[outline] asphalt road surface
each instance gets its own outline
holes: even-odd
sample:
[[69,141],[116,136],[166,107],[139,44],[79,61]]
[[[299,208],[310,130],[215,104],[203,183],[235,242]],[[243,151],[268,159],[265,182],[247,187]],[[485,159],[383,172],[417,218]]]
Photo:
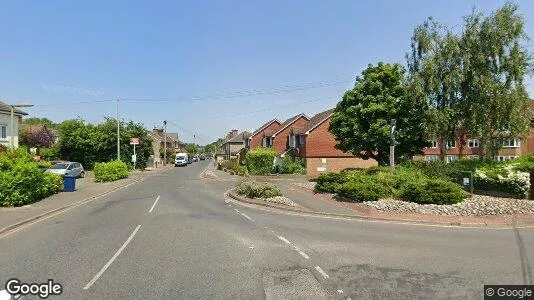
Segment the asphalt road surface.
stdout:
[[[63,286],[63,294],[48,299],[346,299],[483,299],[483,284],[533,284],[534,229],[489,230],[364,221],[305,216],[289,213],[278,213],[241,205],[226,200],[223,193],[234,185],[230,180],[202,179],[198,176],[211,161],[203,161],[151,176],[137,184],[0,238],[0,279],[3,285],[9,278],[17,278],[26,283],[40,283],[52,279]],[[34,295],[23,299],[38,299]]]

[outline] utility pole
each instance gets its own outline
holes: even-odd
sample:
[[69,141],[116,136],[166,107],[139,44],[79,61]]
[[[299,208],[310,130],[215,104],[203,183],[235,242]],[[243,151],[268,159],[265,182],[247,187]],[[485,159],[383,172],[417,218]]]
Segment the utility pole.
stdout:
[[194,133],[194,144],[196,147],[196,136]]
[[119,99],[117,99],[116,102],[116,111],[117,117],[116,115],[117,125],[117,160],[120,160],[120,128],[119,111]]
[[390,163],[390,167],[391,171],[394,171],[395,169],[394,155],[395,143],[395,139],[396,123],[396,119],[391,119],[391,124],[390,143],[390,153],[389,157]]
[[164,165],[168,164],[167,163],[167,137],[166,130],[167,122],[168,121],[164,120],[164,151]]

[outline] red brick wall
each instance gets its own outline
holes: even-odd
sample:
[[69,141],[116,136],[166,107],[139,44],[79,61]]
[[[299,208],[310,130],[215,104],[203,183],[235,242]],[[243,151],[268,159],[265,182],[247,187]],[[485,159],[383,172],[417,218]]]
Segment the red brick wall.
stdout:
[[[359,158],[353,157],[329,157],[321,158],[307,158],[306,161],[307,171],[307,175],[314,177],[318,177],[321,173],[330,172],[338,172],[346,168],[366,168],[379,165],[376,161],[372,159],[364,160]],[[327,162],[323,163],[323,158]]]
[[292,128],[296,127],[297,128],[305,128],[307,125],[307,119],[302,116],[299,118],[276,135],[273,142],[273,147],[278,155],[280,155],[284,152],[289,148],[288,140],[289,134],[290,133]]
[[268,131],[273,132],[278,130],[280,126],[280,122],[275,121],[251,138],[250,143],[250,149],[252,149],[263,146],[262,145],[263,133],[264,131]]
[[339,150],[334,147],[337,143],[333,134],[328,131],[330,120],[329,118],[316,128],[312,131],[309,134],[306,138],[306,157],[352,157],[353,155],[343,152]]

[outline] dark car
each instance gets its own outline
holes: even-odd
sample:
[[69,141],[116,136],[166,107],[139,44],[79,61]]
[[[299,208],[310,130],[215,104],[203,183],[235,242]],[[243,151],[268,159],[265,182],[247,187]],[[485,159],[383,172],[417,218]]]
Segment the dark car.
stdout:
[[205,160],[206,158],[207,157],[203,154],[202,154],[199,156],[200,160]]
[[188,164],[191,164],[193,161],[193,157],[192,156],[188,156]]

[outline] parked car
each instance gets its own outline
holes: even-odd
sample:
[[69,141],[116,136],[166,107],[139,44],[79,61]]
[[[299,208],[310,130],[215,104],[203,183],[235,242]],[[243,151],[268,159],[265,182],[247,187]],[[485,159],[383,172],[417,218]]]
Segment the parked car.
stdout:
[[206,158],[207,157],[203,154],[202,154],[199,156],[200,160],[205,160]]
[[72,176],[77,178],[81,178],[85,177],[85,172],[83,167],[80,163],[76,162],[59,162],[55,164],[50,168],[45,171],[47,173],[52,173],[57,174],[63,176]]
[[188,164],[191,164],[193,161],[193,157],[189,155],[188,156]]
[[175,167],[184,166],[186,166],[188,163],[188,158],[186,153],[179,153],[176,155],[175,162]]
[[196,162],[200,159],[198,159],[198,155],[194,155],[193,158],[193,162]]

